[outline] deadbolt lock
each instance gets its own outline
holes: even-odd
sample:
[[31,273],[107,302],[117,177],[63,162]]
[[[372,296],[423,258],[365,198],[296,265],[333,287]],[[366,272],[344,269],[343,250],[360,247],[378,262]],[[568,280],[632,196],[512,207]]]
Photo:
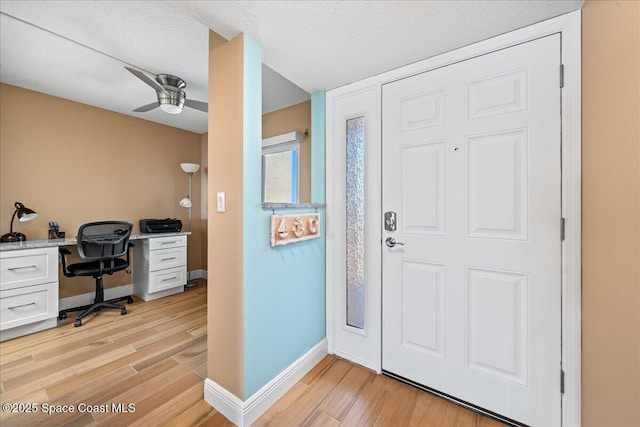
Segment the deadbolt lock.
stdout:
[[392,211],[389,211],[384,213],[384,227],[386,231],[396,231],[396,213]]

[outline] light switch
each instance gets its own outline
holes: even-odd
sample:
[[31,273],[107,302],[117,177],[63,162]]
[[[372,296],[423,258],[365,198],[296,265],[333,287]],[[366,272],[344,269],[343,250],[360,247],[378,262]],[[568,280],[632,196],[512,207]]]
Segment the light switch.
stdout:
[[218,192],[217,195],[217,212],[225,212],[226,209],[225,192]]

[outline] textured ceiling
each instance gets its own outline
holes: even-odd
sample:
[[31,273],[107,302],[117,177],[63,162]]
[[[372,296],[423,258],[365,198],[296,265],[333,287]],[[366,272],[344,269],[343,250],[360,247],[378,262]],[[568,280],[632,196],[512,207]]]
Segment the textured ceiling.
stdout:
[[[147,113],[132,113],[133,108],[155,101],[154,91],[125,70],[120,60],[153,73],[167,73],[179,76],[187,82],[187,98],[207,101],[208,28],[229,39],[244,31],[260,42],[263,48],[264,97],[263,110],[267,112],[308,99],[308,92],[330,89],[580,8],[583,0],[523,1],[201,1],[14,1],[1,0],[0,7],[0,78],[3,82],[200,133],[207,131],[207,114],[185,108],[181,115],[169,115],[157,109]],[[114,57],[109,57],[47,32],[44,28]]]

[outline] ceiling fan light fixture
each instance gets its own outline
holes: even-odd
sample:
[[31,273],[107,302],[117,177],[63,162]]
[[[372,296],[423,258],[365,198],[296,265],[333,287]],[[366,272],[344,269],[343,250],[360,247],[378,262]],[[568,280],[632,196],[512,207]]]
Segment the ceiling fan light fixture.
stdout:
[[165,112],[171,114],[180,114],[183,110],[182,106],[170,104],[166,103],[166,104],[161,103],[160,105],[160,109]]
[[185,105],[190,108],[207,113],[209,105],[205,102],[186,99],[186,92],[183,90],[186,86],[186,82],[180,78],[176,76],[168,74],[160,74],[155,76],[155,81],[153,80],[143,72],[137,69],[129,67],[124,67],[130,72],[149,86],[155,89],[158,102],[154,102],[137,108],[132,111],[139,113],[147,112],[159,107],[163,111],[169,114],[180,114]]
[[167,92],[166,94],[161,92],[156,92],[160,106],[160,109],[167,113],[172,114],[180,114],[183,109],[186,97],[185,91],[181,89],[173,87],[167,85],[163,87]]

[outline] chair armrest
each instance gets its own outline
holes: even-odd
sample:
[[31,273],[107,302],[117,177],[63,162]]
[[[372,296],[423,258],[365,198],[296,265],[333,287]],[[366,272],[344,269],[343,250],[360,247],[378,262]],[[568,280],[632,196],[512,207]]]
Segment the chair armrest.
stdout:
[[66,257],[72,253],[67,249],[60,246],[59,250],[60,258],[61,258],[63,274],[67,277],[72,277],[74,276],[70,274],[67,269]]
[[130,260],[130,249],[135,246],[130,240],[128,243],[128,248],[126,258],[127,264],[131,265]]

